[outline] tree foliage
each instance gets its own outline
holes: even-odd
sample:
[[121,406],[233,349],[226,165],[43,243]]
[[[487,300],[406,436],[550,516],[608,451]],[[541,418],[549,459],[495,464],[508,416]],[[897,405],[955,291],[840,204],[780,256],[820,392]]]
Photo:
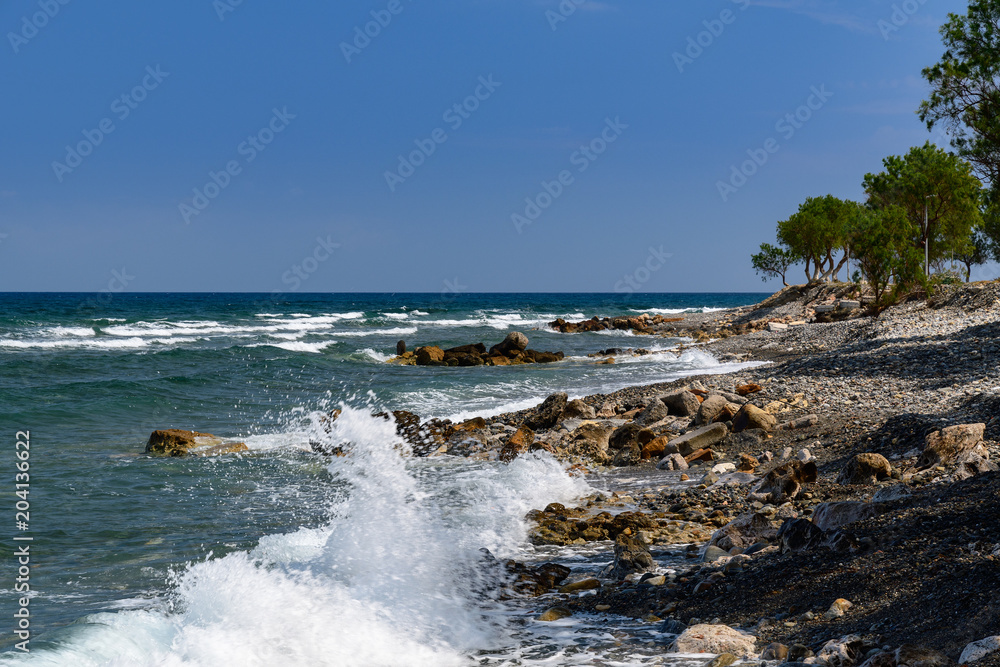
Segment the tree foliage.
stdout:
[[878,209],[867,209],[859,215],[851,232],[850,245],[875,298],[873,305],[874,312],[880,312],[897,298],[900,294],[923,278],[922,255],[912,244],[912,237],[915,230],[904,209],[896,205]]
[[780,277],[784,286],[788,286],[786,275],[788,268],[802,260],[792,251],[786,247],[777,246],[766,243],[761,243],[760,248],[761,252],[751,256],[753,268],[764,280]]
[[[853,202],[839,199],[831,195],[808,198],[790,218],[778,223],[777,234],[779,242],[804,261],[807,280],[811,283],[837,279],[838,273],[847,259],[846,244],[849,232],[859,213],[859,205]],[[836,256],[840,251],[844,253],[838,260]]]

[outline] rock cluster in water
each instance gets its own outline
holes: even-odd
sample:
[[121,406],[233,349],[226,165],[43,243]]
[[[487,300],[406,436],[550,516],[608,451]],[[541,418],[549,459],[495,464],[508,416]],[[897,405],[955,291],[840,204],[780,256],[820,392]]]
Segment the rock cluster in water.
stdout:
[[564,360],[564,352],[544,352],[528,349],[528,338],[522,332],[510,332],[502,342],[487,349],[484,343],[469,344],[446,349],[435,346],[421,346],[412,351],[407,351],[402,340],[397,347],[397,356],[387,362],[400,365],[437,366],[504,366],[533,363],[549,363]]

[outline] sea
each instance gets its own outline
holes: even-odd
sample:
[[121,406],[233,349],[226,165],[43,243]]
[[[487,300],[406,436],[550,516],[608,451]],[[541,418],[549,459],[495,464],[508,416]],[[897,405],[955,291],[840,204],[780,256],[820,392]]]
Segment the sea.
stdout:
[[[548,454],[522,457],[509,464],[447,457],[405,457],[392,425],[371,413],[398,409],[455,421],[532,407],[556,390],[574,397],[735,368],[694,346],[672,353],[685,339],[639,336],[621,330],[561,335],[546,326],[551,320],[658,313],[676,316],[755,303],[766,294],[141,294],[107,293],[0,294],[0,478],[5,528],[0,534],[0,665],[118,666],[317,665],[369,666],[520,665],[653,665],[672,660],[656,624],[614,617],[571,617],[550,624],[534,620],[545,599],[501,599],[480,579],[483,551],[531,563],[560,561],[578,573],[595,572],[612,560],[608,543],[560,549],[530,545],[525,513],[555,501],[568,505],[603,488],[600,479],[573,476]],[[526,333],[532,349],[565,352],[565,359],[555,364],[468,368],[388,365],[401,339],[409,346],[500,342],[511,330]],[[167,428],[196,430],[247,443],[246,453],[202,458],[161,458],[143,454],[151,431]],[[611,347],[640,347],[664,353],[620,358],[612,365],[597,365],[589,354]],[[352,442],[351,455],[332,459],[314,454],[309,443],[325,437]],[[335,408],[344,411],[328,434],[321,418]]]

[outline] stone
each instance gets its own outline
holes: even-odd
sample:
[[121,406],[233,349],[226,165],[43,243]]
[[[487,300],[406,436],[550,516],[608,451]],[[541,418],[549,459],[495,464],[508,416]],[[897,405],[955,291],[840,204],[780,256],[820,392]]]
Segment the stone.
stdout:
[[426,346],[415,349],[416,362],[418,365],[424,366],[429,365],[440,364],[444,362],[444,352],[440,347],[434,346]]
[[[570,568],[554,563],[545,563],[537,567],[532,567],[514,560],[507,560],[502,563],[503,572],[506,576],[506,586],[517,594],[535,597],[545,594],[562,582],[571,572]],[[499,563],[487,549],[481,549],[485,554],[482,560],[484,565],[496,567]]]
[[680,621],[675,619],[668,619],[663,622],[659,629],[659,632],[665,634],[679,635],[687,629],[687,625]]
[[695,424],[700,425],[711,424],[720,416],[728,403],[724,397],[717,394],[711,394],[701,404],[695,418]]
[[789,647],[787,658],[788,662],[801,662],[815,655],[813,651],[808,647],[804,645],[796,643]]
[[972,449],[983,440],[985,429],[985,423],[975,423],[951,426],[930,434],[926,437],[924,450],[917,464],[917,468],[926,468],[941,465],[949,465],[955,463],[959,455]]
[[675,448],[669,446],[669,439],[663,436],[659,436],[650,441],[643,446],[641,452],[641,456],[643,460],[655,458],[659,460],[669,453],[675,453]]
[[789,499],[795,499],[804,491],[805,485],[816,481],[818,477],[818,469],[815,461],[803,462],[797,459],[793,459],[776,467],[767,473],[750,491],[752,499],[775,504],[780,504]]
[[832,549],[836,551],[843,551],[851,548],[852,544],[849,538],[844,534],[839,532],[825,533],[808,519],[787,519],[778,531],[778,540],[782,553],[810,550],[823,547]]
[[986,458],[975,450],[969,450],[959,454],[956,460],[956,470],[951,477],[957,481],[969,478],[987,472],[994,472],[1000,469],[997,465]]
[[781,643],[773,642],[765,647],[760,656],[760,660],[773,661],[783,661],[787,658],[789,650],[787,646]]
[[910,497],[912,493],[906,483],[899,483],[888,486],[884,486],[878,489],[873,496],[872,501],[874,503],[890,502]]
[[687,390],[680,390],[661,397],[662,402],[668,407],[669,414],[684,417],[694,416],[698,411],[700,407],[700,402],[695,394]]
[[648,548],[642,540],[635,536],[622,533],[616,537],[614,548],[614,559],[606,576],[612,579],[621,580],[630,574],[647,572],[655,568],[656,564]]
[[717,464],[711,468],[711,472],[717,475],[722,475],[736,471],[736,465],[730,462],[723,463]]
[[896,667],[896,665],[894,653],[886,651],[878,651],[868,657],[859,667]]
[[689,465],[682,455],[678,453],[669,454],[660,460],[656,467],[661,470],[674,470],[681,471],[689,469]]
[[246,452],[250,451],[247,445],[242,442],[235,442],[231,443],[226,443],[193,450],[188,453],[202,457],[207,457]]
[[597,411],[596,417],[601,418],[613,418],[617,413],[617,405],[614,401],[606,400]]
[[405,354],[407,350],[406,349],[406,344],[404,340],[399,340],[396,345],[396,355],[401,356]]
[[558,590],[559,593],[566,594],[582,591],[599,589],[601,585],[599,580],[591,577],[568,583],[562,586]]
[[715,532],[709,542],[709,546],[716,546],[728,552],[734,548],[745,549],[759,542],[770,542],[776,537],[777,532],[765,515],[758,513],[747,513],[738,517]]
[[643,426],[655,423],[669,416],[669,411],[666,405],[659,399],[655,398],[649,401],[641,413],[636,417],[635,421]]
[[511,435],[501,450],[498,456],[499,460],[503,462],[508,463],[520,455],[528,452],[535,439],[535,433],[530,429],[522,425]]
[[710,545],[705,548],[702,558],[702,562],[714,562],[724,557],[729,557],[729,552],[713,545]]
[[711,462],[715,457],[711,449],[698,449],[684,457],[685,460],[689,465],[699,461],[704,462]]
[[969,643],[963,650],[959,659],[959,663],[965,664],[977,661],[1000,650],[1000,635],[989,637]]
[[896,651],[895,658],[898,667],[945,667],[954,664],[947,656],[940,652],[929,648],[907,644],[902,644]]
[[857,664],[858,658],[863,655],[863,643],[859,635],[848,635],[827,642],[820,650],[816,658],[830,667],[852,667]]
[[753,473],[760,464],[760,463],[756,457],[744,452],[740,454],[739,462],[736,467],[737,471]]
[[568,441],[564,445],[569,453],[595,462],[602,465],[606,463],[608,458],[608,447],[609,439],[614,427],[608,422],[590,422],[582,424],[571,433]]
[[739,659],[731,653],[723,653],[718,655],[707,664],[706,667],[729,667]]
[[222,453],[232,453],[223,450],[227,447],[232,447],[232,452],[247,451],[246,443],[226,443],[222,438],[212,434],[178,429],[165,429],[152,432],[147,442],[145,453],[149,454],[179,457],[189,454],[201,454],[215,449],[215,453],[205,454],[210,456]]
[[641,447],[636,444],[632,444],[616,450],[612,460],[612,465],[616,467],[625,467],[637,465],[642,461]]
[[762,386],[756,383],[752,383],[736,386],[736,393],[740,396],[747,396],[747,395],[762,391]]
[[815,414],[811,414],[796,419],[784,422],[777,427],[780,430],[793,430],[811,427],[819,423],[819,417]]
[[507,334],[504,340],[500,343],[491,347],[489,351],[489,356],[500,355],[511,357],[518,352],[522,352],[527,349],[528,339],[523,333],[515,331]]
[[833,602],[828,610],[824,613],[823,618],[826,620],[833,620],[844,616],[848,609],[853,606],[851,602],[843,598],[839,598]]
[[593,407],[589,406],[582,399],[576,399],[568,401],[559,418],[559,422],[568,419],[581,419],[588,420],[597,418],[597,414]]
[[775,429],[777,422],[776,418],[762,409],[747,402],[733,418],[733,428],[734,432],[739,432],[753,428],[758,428],[768,433]]
[[870,485],[890,477],[892,473],[892,468],[888,460],[882,455],[875,453],[860,453],[851,458],[841,472],[837,479],[837,483],[843,485],[854,485],[861,484]]
[[698,624],[687,628],[677,637],[670,651],[682,653],[706,653],[715,654],[730,653],[740,658],[751,658],[756,656],[756,637],[739,631],[724,625]]
[[728,434],[728,429],[725,424],[717,423],[707,425],[688,432],[670,441],[669,445],[675,447],[679,453],[685,456],[699,449],[709,449],[724,439]]
[[783,331],[788,329],[788,325],[783,323],[775,322],[769,322],[767,325],[768,331],[772,332],[776,332]]
[[815,506],[811,519],[814,524],[823,531],[835,530],[845,525],[871,518],[882,514],[883,510],[882,506],[878,504],[854,501],[821,503]]
[[540,405],[536,407],[534,413],[525,420],[525,425],[532,430],[542,430],[552,428],[557,422],[559,417],[565,409],[568,402],[568,395],[564,392],[557,392],[546,398]]
[[646,429],[635,423],[631,422],[623,425],[615,429],[609,438],[609,447],[612,449],[626,449],[634,446],[639,447],[641,453],[641,447],[655,439],[655,435],[651,430]]
[[538,618],[539,621],[544,622],[551,622],[572,616],[572,611],[564,607],[558,606],[550,608],[541,614]]

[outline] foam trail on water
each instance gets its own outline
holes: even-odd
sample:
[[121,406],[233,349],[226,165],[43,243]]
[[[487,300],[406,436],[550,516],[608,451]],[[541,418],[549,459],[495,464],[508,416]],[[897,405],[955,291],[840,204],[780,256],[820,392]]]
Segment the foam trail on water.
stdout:
[[589,490],[582,481],[571,479],[552,457],[519,459],[509,465],[442,459],[408,459],[391,421],[370,417],[369,412],[345,407],[328,435],[334,445],[344,443],[348,455],[330,460],[332,521],[326,526],[264,537],[256,549],[192,564],[174,575],[169,597],[154,608],[93,615],[72,626],[33,641],[31,655],[0,655],[0,665],[155,665],[168,667],[285,665],[434,666],[467,665],[476,650],[509,645],[510,641],[495,612],[496,602],[482,595],[478,574],[479,549],[486,546],[499,556],[513,555],[526,534],[522,518],[527,510],[554,501],[569,502]]

